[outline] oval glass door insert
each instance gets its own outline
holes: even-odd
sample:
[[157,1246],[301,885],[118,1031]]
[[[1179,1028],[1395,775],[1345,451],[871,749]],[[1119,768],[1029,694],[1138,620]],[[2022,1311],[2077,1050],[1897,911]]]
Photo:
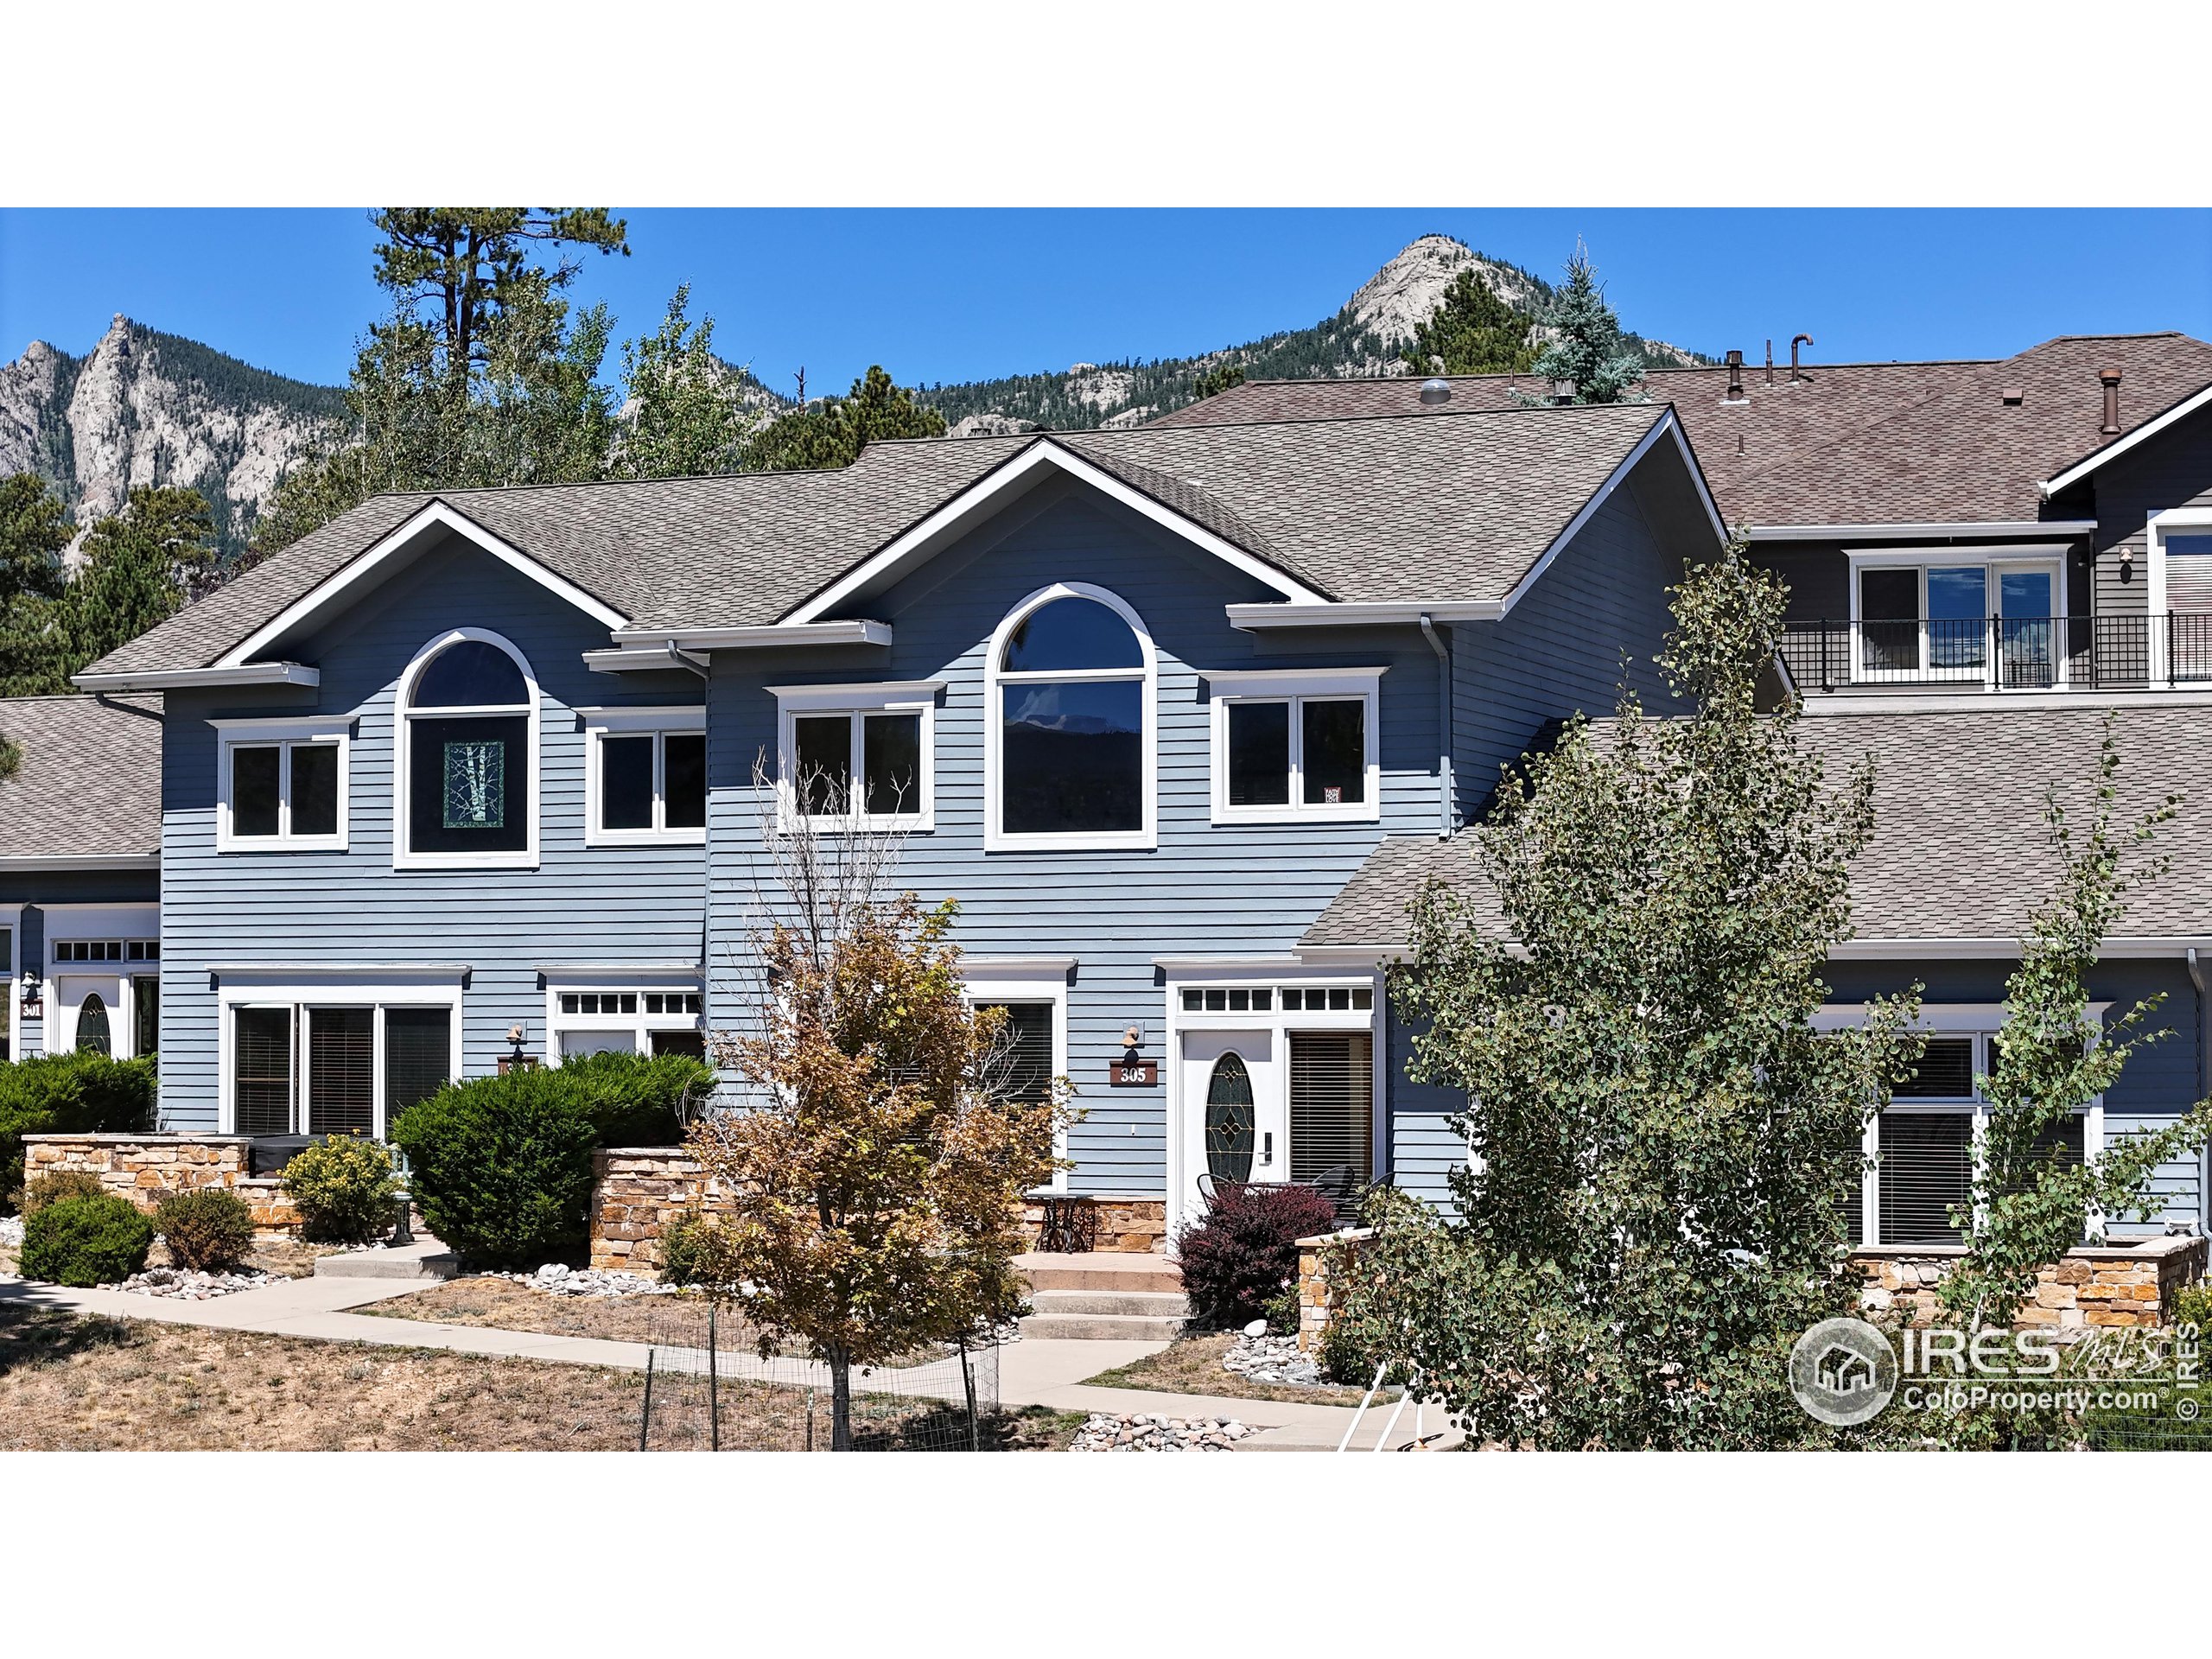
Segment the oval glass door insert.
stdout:
[[109,1013],[102,998],[95,993],[87,995],[80,1006],[77,1017],[76,1047],[78,1052],[111,1057],[112,1052]]
[[1208,1171],[1216,1182],[1245,1183],[1250,1179],[1255,1147],[1255,1115],[1252,1081],[1244,1060],[1235,1052],[1228,1052],[1217,1059],[1210,1077],[1205,1109],[1205,1141]]

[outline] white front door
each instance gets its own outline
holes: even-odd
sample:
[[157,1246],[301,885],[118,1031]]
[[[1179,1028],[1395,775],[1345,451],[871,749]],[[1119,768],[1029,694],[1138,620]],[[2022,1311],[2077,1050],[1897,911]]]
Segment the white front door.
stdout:
[[1186,1205],[1207,1186],[1227,1182],[1277,1183],[1290,1179],[1282,1036],[1273,1029],[1185,1031],[1181,1039],[1179,1094],[1185,1168],[1190,1183]]
[[85,1047],[114,1058],[131,1058],[131,1009],[126,982],[118,975],[57,975],[49,982],[48,992],[54,1013],[48,1023],[47,1052],[67,1053]]

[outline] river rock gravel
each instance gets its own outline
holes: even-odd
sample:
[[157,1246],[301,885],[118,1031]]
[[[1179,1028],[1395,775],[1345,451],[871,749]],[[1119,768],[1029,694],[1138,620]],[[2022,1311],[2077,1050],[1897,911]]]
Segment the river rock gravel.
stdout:
[[1071,1451],[1108,1452],[1226,1452],[1255,1431],[1235,1419],[1218,1417],[1172,1417],[1160,1414],[1092,1413],[1070,1445]]
[[1295,1337],[1245,1334],[1223,1356],[1223,1370],[1255,1382],[1303,1385],[1319,1385],[1326,1382],[1313,1356],[1300,1351]]

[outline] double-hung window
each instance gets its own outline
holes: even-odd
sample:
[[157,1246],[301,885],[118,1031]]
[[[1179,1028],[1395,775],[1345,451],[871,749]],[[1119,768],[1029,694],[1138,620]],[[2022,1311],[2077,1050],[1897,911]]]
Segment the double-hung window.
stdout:
[[[976,1008],[1003,1008],[1004,1019],[989,1067],[991,1085],[1007,1100],[1039,1105],[1051,1098],[1054,1080],[1069,1073],[1069,976],[1076,963],[1071,958],[992,958],[971,957],[964,960],[966,1000]],[[1066,1170],[1058,1170],[1047,1185],[1052,1191],[1065,1191]],[[1056,1136],[1055,1156],[1066,1156],[1065,1125]]]
[[783,821],[788,824],[804,819],[827,829],[927,830],[934,827],[935,790],[933,757],[936,698],[941,682],[906,682],[889,683],[770,687],[779,705],[779,795]]
[[1212,697],[1212,817],[1217,823],[1343,819],[1371,821],[1379,817],[1378,688],[1382,669],[1224,672],[1206,676]]
[[[1962,1242],[1953,1210],[1968,1204],[1986,1125],[1987,1105],[1979,1086],[1997,1063],[2002,1010],[1936,1006],[1925,1010],[1931,1028],[1914,1076],[1896,1085],[1888,1106],[1869,1127],[1863,1152],[1872,1162],[1848,1215],[1850,1243],[1887,1246],[1947,1245]],[[2040,1154],[2077,1165],[2101,1141],[2101,1108],[2093,1103],[2044,1137]]]
[[703,709],[584,709],[590,756],[587,842],[593,845],[621,845],[644,842],[703,843],[707,815],[706,742]]
[[218,851],[343,849],[347,846],[351,720],[271,721],[255,719],[216,721],[219,747],[217,823]]

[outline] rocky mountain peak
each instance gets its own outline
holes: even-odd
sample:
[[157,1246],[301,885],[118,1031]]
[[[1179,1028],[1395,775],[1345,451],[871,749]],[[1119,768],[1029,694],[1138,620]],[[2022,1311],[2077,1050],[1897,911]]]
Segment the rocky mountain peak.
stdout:
[[1439,233],[1419,237],[1395,256],[1351,297],[1348,308],[1354,324],[1391,345],[1411,339],[1462,271],[1472,267],[1494,293],[1511,305],[1533,313],[1544,299],[1537,285],[1520,270],[1485,258],[1459,240]]

